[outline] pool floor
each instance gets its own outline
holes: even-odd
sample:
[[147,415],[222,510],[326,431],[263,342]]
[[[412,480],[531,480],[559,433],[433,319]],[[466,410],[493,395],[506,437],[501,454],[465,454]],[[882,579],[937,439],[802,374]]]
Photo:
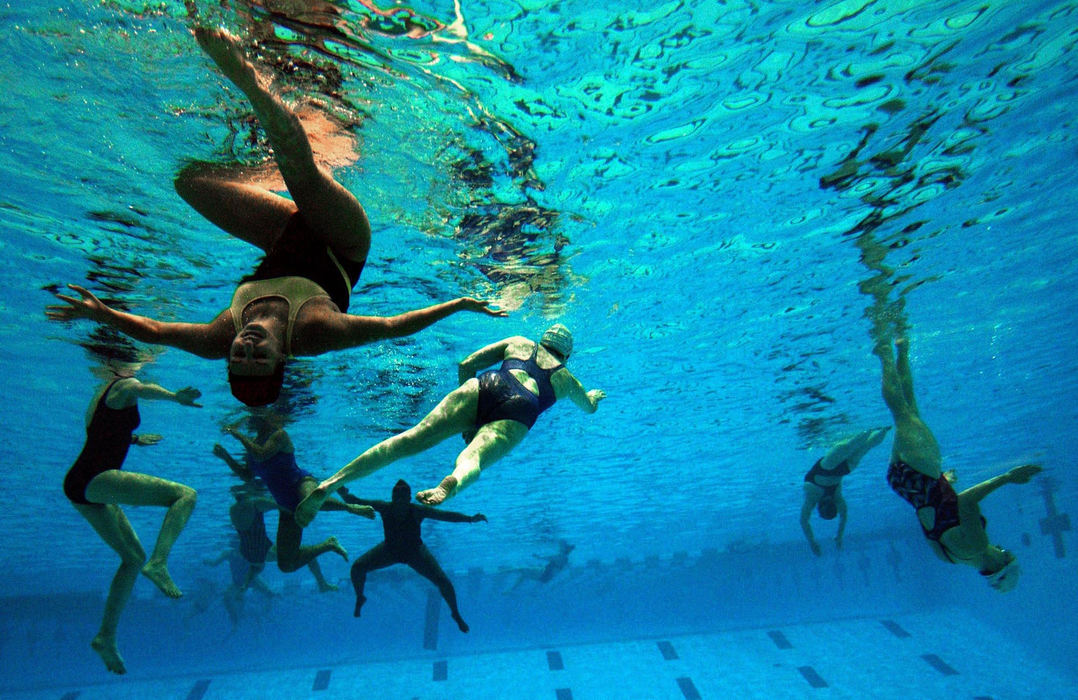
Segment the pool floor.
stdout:
[[1078,698],[1078,682],[1064,671],[1047,666],[1001,633],[957,610],[877,619],[862,619],[665,638],[373,663],[326,668],[303,668],[156,680],[109,679],[79,688],[58,688],[6,694],[11,700],[120,700],[124,698],[203,700],[285,697],[331,700],[362,697],[393,699],[652,700],[691,700],[709,698],[906,698],[943,699]]

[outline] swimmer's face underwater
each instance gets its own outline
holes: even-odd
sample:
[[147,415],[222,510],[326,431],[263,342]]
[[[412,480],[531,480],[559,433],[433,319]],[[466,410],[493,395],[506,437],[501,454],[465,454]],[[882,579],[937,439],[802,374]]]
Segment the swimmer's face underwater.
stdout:
[[256,322],[252,322],[244,326],[231,343],[229,355],[229,372],[238,376],[270,376],[275,372],[277,365],[285,360],[281,341],[264,326]]
[[274,402],[278,398],[283,381],[285,357],[280,339],[259,323],[252,322],[244,326],[231,344],[229,355],[229,380],[233,395],[249,406],[263,406]]

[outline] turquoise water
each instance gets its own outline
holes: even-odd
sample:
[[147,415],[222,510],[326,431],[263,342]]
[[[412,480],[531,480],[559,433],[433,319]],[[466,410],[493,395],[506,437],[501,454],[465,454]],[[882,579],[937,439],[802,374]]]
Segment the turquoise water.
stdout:
[[[487,525],[428,524],[423,536],[460,588],[470,636],[441,631],[437,652],[459,654],[914,612],[955,605],[1057,668],[1075,651],[1073,534],[1040,521],[1075,504],[1076,290],[1075,3],[686,3],[597,8],[593,2],[534,2],[447,3],[403,4],[378,22],[362,2],[334,2],[298,14],[283,4],[237,3],[217,16],[238,33],[263,37],[262,60],[279,67],[290,95],[313,98],[351,127],[359,158],[336,175],[366,205],[375,231],[372,252],[352,306],[357,313],[387,315],[466,294],[493,299],[512,312],[507,320],[456,316],[410,338],[298,362],[292,434],[302,466],[322,476],[422,415],[455,384],[454,362],[482,345],[512,334],[535,335],[557,318],[576,330],[575,375],[610,395],[593,417],[559,404],[516,451],[451,503],[454,509],[488,514]],[[62,9],[34,2],[0,8],[3,59],[0,63],[0,264],[5,458],[1,594],[6,690],[110,680],[87,647],[115,561],[59,491],[63,474],[82,446],[82,416],[93,391],[88,322],[60,325],[43,318],[50,291],[73,281],[154,318],[208,320],[227,304],[237,278],[253,268],[255,251],[204,222],[172,191],[172,178],[189,159],[258,161],[264,154],[237,94],[226,88],[188,35],[182,3],[75,3]],[[218,598],[229,574],[201,563],[227,545],[230,475],[210,453],[222,425],[241,416],[216,363],[161,349],[142,376],[171,387],[196,384],[205,394],[201,412],[159,403],[143,407],[143,430],[166,436],[156,447],[132,451],[126,467],[184,481],[199,491],[199,506],[174,551],[170,568],[188,597],[168,605],[143,581],[119,629],[132,681],[201,669],[227,671],[422,656],[427,589],[408,571],[371,575],[371,618],[351,620],[349,594],[318,595],[308,574],[266,575],[282,600],[247,600],[240,651]],[[883,483],[887,447],[871,452],[842,486],[851,509],[846,549],[837,554],[817,520],[825,557],[812,558],[797,523],[802,475],[832,442],[856,430],[887,423],[860,283],[872,276],[855,241],[867,232],[883,249],[908,317],[920,406],[962,484],[973,484],[1023,461],[1041,461],[1046,474],[1028,487],[1007,487],[984,504],[992,536],[1023,559],[1024,581],[1009,597],[990,594],[974,575],[931,560],[908,508]],[[385,497],[397,477],[423,488],[439,480],[459,445],[452,441],[355,484],[366,497]],[[577,545],[564,584],[506,596],[503,569],[529,565],[561,538]],[[320,516],[308,539],[335,533],[354,555],[377,541],[378,525]],[[145,543],[159,527],[160,511],[132,508],[130,516]],[[335,580],[348,570],[335,560],[324,565]],[[64,672],[48,661],[55,653],[70,661]]]

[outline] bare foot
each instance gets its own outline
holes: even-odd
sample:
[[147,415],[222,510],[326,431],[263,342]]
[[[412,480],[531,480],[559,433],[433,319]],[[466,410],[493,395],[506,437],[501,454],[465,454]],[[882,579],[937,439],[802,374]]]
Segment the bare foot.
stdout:
[[173,581],[164,562],[157,562],[150,560],[141,568],[141,573],[151,580],[167,597],[175,599],[182,597],[183,594]]
[[416,495],[416,499],[420,502],[427,505],[436,505],[440,504],[450,497],[457,486],[457,479],[451,475],[444,478],[437,488],[421,491]]
[[361,594],[357,595],[356,604],[354,610],[354,617],[361,617],[361,609],[367,598]]
[[329,592],[334,592],[339,590],[338,585],[332,584],[327,581],[323,581],[318,584],[320,592],[324,593]]
[[194,32],[195,38],[207,55],[211,58],[226,77],[242,90],[258,86],[258,76],[253,66],[247,59],[239,42],[238,38],[223,28],[215,28],[195,27]]
[[469,627],[462,618],[459,613],[453,613],[452,616],[454,620],[458,625],[459,630],[464,633],[468,633],[470,629]]
[[118,674],[125,674],[126,670],[124,662],[117,649],[114,638],[107,638],[99,634],[92,640],[91,645],[92,649],[101,657],[109,671]]
[[311,523],[327,498],[329,494],[328,490],[319,485],[305,497],[297,506],[294,511],[293,516],[296,522],[301,528],[306,527]]
[[330,536],[324,543],[328,550],[335,552],[341,556],[346,561],[348,561],[348,553],[340,544],[338,540],[335,536]]

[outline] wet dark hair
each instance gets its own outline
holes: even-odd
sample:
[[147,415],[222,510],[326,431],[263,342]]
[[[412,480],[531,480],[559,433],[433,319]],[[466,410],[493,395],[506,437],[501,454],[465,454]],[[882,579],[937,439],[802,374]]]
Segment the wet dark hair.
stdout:
[[825,520],[830,520],[835,518],[838,513],[837,505],[833,498],[824,498],[819,501],[817,505],[817,511],[820,517]]
[[238,375],[229,370],[228,378],[233,396],[248,406],[262,406],[274,403],[280,394],[284,379],[284,362],[279,362],[271,375]]
[[393,496],[393,500],[406,500],[410,501],[411,497],[411,490],[409,484],[402,479],[399,479],[393,487],[392,492]]

